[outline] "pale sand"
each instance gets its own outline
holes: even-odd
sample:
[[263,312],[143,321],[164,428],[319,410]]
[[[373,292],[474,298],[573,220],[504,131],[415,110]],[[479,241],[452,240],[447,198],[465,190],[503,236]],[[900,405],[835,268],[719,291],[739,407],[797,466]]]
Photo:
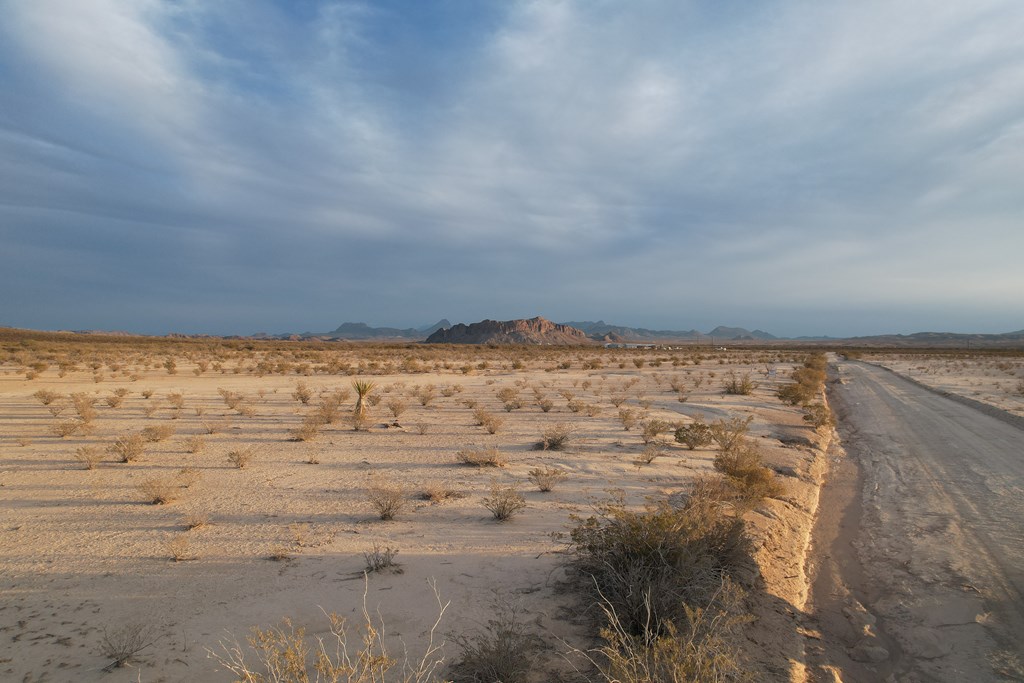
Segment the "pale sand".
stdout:
[[[227,636],[243,640],[252,625],[273,626],[286,616],[312,633],[326,633],[325,609],[357,621],[364,594],[363,553],[377,543],[397,547],[401,571],[370,574],[365,601],[386,625],[393,654],[402,652],[399,637],[417,654],[439,609],[429,581],[449,605],[439,634],[470,632],[486,622],[495,593],[521,606],[527,621],[549,646],[539,659],[538,681],[550,680],[550,670],[572,670],[560,654],[571,647],[593,647],[595,627],[579,617],[576,598],[558,589],[571,514],[587,516],[616,489],[633,506],[680,491],[697,475],[712,472],[713,449],[688,451],[665,435],[666,454],[645,467],[632,463],[643,448],[638,430],[624,431],[609,399],[635,378],[624,406],[670,421],[703,413],[706,419],[754,415],[751,434],[764,445],[767,464],[788,468],[787,495],[749,516],[763,576],[749,579],[768,591],[752,608],[760,620],[748,629],[752,663],[782,681],[801,668],[794,621],[806,598],[804,554],[823,469],[820,437],[802,421],[800,409],[781,404],[774,395],[792,363],[775,363],[777,375],[765,378],[759,352],[728,352],[694,365],[581,369],[582,351],[564,351],[573,368],[552,370],[552,360],[530,361],[518,372],[507,362],[465,376],[457,371],[370,377],[383,392],[369,432],[355,432],[343,422],[326,428],[315,442],[290,442],[287,434],[311,411],[290,396],[300,379],[317,391],[350,387],[351,377],[191,373],[193,365],[178,357],[178,375],[134,365],[97,384],[87,369],[58,378],[53,367],[31,382],[10,362],[0,372],[0,412],[4,424],[0,444],[0,639],[0,679],[21,681],[158,681],[232,680],[206,653]],[[430,481],[446,481],[464,497],[437,504],[416,500],[393,522],[377,520],[364,496],[374,475],[405,484],[416,494]],[[39,389],[96,394],[98,416],[92,435],[58,438],[48,431],[56,419],[31,395]],[[108,459],[88,472],[72,456],[79,445],[110,443],[118,434],[170,423],[177,433],[166,441],[148,444],[142,461],[124,465]],[[99,646],[102,631],[130,622],[158,624],[161,638],[129,667],[106,674]],[[173,475],[186,466],[199,468],[202,477],[172,505],[147,505],[136,486],[150,477]],[[520,484],[529,506],[508,523],[496,523],[482,505],[491,481]],[[523,408],[506,414],[494,392],[518,382],[541,387],[556,407],[547,415],[539,410],[528,387],[522,389]],[[495,445],[510,458],[509,467],[477,469],[456,464],[457,450]],[[571,422],[578,430],[568,452],[532,451],[544,427],[560,422]],[[540,464],[561,467],[570,477],[550,493],[539,493],[527,480],[527,471]],[[752,372],[761,385],[751,396],[725,396],[720,385],[729,369]],[[185,438],[202,432],[202,423],[230,416],[232,428],[206,438],[206,449],[197,455],[186,453]],[[463,399],[474,399],[506,421],[495,436],[474,425]],[[255,443],[260,450],[252,468],[234,469],[225,458],[230,448]],[[244,393],[256,414],[245,418],[226,408],[217,388]],[[186,534],[196,560],[172,562],[164,542]],[[401,394],[409,405],[399,428],[386,428],[388,399]],[[561,389],[601,408],[595,417],[569,411]],[[426,408],[410,395],[415,385],[437,385],[438,397]],[[182,518],[193,511],[209,514],[211,525],[185,533]],[[175,420],[165,398],[173,390],[185,394],[185,408]],[[121,407],[112,410],[102,401],[120,386],[130,390]],[[681,404],[667,383],[682,378],[691,396]],[[689,357],[687,352],[648,351],[646,358]],[[440,388],[457,383],[464,391],[441,397]],[[158,400],[163,407],[148,419],[142,410]],[[638,395],[653,401],[648,411],[638,408]],[[291,559],[267,559],[284,548]],[[149,401],[139,395],[144,387],[156,390]],[[422,422],[429,428],[422,436],[413,426]],[[74,416],[70,406],[58,419]],[[449,643],[448,661],[458,653]],[[128,369],[141,377],[129,382]]]

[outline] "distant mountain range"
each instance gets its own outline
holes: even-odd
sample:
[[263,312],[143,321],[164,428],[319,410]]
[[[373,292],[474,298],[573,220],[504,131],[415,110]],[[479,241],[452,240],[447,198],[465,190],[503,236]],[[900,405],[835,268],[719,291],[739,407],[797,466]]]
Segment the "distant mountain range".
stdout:
[[[637,328],[610,324],[603,321],[592,321],[553,323],[542,318],[533,318],[551,325],[560,325],[581,331],[591,340],[610,342],[624,342],[647,343],[677,341],[704,341],[708,342],[748,340],[774,340],[779,338],[761,330],[750,331],[744,328],[720,326],[706,333],[695,330],[680,331]],[[465,325],[454,325],[445,318],[432,325],[420,328],[371,327],[365,323],[355,322],[346,322],[329,332],[309,332],[276,334],[256,333],[253,338],[329,340],[405,340],[414,341],[427,340],[439,330],[470,327]],[[470,332],[460,329],[457,334],[448,338],[479,336],[484,333],[479,327]],[[550,335],[550,330],[539,332],[532,329],[524,338],[533,334]],[[482,321],[473,324],[494,323],[498,321]],[[517,323],[530,321],[503,321],[507,323]]]
[[572,345],[591,344],[595,343],[585,332],[572,326],[554,323],[541,317],[505,321],[486,320],[468,325],[460,324],[437,330],[426,339],[426,343],[484,344]]

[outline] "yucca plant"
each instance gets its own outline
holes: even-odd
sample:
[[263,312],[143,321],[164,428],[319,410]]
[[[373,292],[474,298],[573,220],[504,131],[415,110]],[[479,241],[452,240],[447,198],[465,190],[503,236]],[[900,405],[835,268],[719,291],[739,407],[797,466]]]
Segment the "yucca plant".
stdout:
[[374,382],[366,380],[354,380],[352,386],[357,395],[354,413],[358,422],[365,419],[367,415],[367,407],[369,394],[377,387]]

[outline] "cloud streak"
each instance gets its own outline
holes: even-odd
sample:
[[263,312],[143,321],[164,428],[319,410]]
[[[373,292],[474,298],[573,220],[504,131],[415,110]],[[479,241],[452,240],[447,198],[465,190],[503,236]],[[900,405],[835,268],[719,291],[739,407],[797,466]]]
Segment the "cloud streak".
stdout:
[[0,323],[42,327],[90,327],[223,332],[324,328],[353,319],[403,326],[452,319],[533,315],[685,329],[729,322],[785,334],[851,334],[931,328],[1000,331],[1024,326],[1021,273],[1024,155],[1024,11],[1014,2],[764,3],[739,10],[717,3],[524,2],[444,4],[428,11],[417,3],[139,2],[40,0],[6,4],[0,35],[0,74],[7,93],[0,115],[0,287],[17,294],[0,307]]

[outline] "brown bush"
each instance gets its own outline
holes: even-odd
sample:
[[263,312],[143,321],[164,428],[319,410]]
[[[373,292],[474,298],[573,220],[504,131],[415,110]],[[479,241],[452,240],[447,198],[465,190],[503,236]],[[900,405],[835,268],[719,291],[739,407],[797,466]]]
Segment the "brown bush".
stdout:
[[526,507],[526,501],[515,485],[507,486],[501,486],[496,482],[492,482],[490,490],[490,496],[483,499],[483,506],[492,513],[495,520],[503,522],[509,520],[516,514]]
[[141,434],[135,433],[119,435],[113,443],[108,446],[108,452],[117,457],[119,462],[126,463],[138,460],[142,457],[145,449],[145,443]]
[[528,479],[535,484],[540,492],[549,492],[553,490],[555,486],[566,479],[569,475],[564,471],[556,468],[548,467],[537,467],[528,472]]
[[508,464],[506,457],[495,448],[487,449],[469,449],[461,450],[457,453],[457,457],[460,463],[472,466],[483,467],[503,467]]

